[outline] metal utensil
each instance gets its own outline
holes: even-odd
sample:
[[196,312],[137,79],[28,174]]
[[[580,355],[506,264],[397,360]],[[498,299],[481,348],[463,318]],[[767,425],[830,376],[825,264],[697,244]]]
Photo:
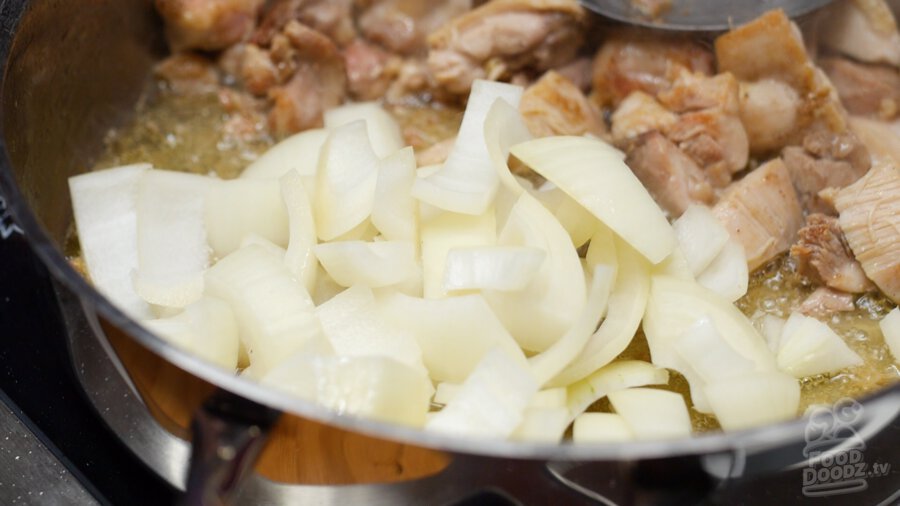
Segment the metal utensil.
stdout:
[[629,24],[673,31],[703,31],[707,32],[724,31],[752,20],[767,11],[780,8],[784,10],[788,16],[794,18],[811,12],[833,2],[835,0],[671,0],[671,6],[657,18],[648,17],[635,7],[632,0],[581,0],[581,4],[586,8],[603,16]]

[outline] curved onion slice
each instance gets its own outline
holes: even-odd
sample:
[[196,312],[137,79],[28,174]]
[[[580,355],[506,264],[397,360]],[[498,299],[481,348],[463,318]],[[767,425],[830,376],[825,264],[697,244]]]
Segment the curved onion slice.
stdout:
[[600,140],[583,137],[549,137],[530,141],[511,147],[511,153],[535,171],[555,184],[615,232],[645,257],[655,264],[666,258],[677,244],[675,235],[664,214],[645,188],[624,162],[619,151]]
[[526,368],[526,361],[523,353],[480,295],[470,295],[431,300],[408,296],[398,293],[389,293],[380,300],[381,310],[387,321],[398,328],[412,333],[416,338],[422,351],[424,362],[433,380],[460,383],[466,378],[490,349],[496,347],[512,357]]
[[377,102],[363,102],[347,104],[329,110],[324,113],[324,124],[327,129],[333,130],[361,120],[365,122],[367,132],[373,150],[378,158],[384,158],[403,148],[405,143],[399,126],[392,116]]
[[252,245],[234,252],[222,259],[207,271],[205,277],[207,294],[224,300],[230,304],[237,321],[241,338],[246,346],[256,374],[263,376],[293,354],[304,351],[332,354],[331,347],[323,334],[311,299],[302,284],[295,280],[283,262],[283,258],[261,247]]
[[556,443],[561,440],[569,424],[568,411],[565,407],[527,407],[523,413],[522,420],[510,436],[510,440],[550,443]]
[[570,421],[573,420],[595,402],[613,392],[625,389],[650,385],[660,385],[667,384],[669,380],[669,374],[667,370],[642,361],[625,360],[615,362],[601,368],[584,379],[572,384],[567,387],[567,399]]
[[331,134],[323,147],[318,169],[314,205],[317,233],[322,240],[332,240],[350,231],[367,220],[373,209],[377,180],[379,159],[373,150],[363,121],[357,121],[336,129]]
[[313,249],[317,242],[314,216],[306,188],[301,175],[295,170],[289,170],[280,180],[282,197],[286,206],[289,220],[289,238],[288,245],[284,258],[285,263],[291,273],[303,282],[306,288],[310,293],[315,288],[317,268],[317,261],[313,253]]
[[900,363],[900,308],[895,308],[878,323],[881,329],[886,343],[890,351],[894,358],[894,363]]
[[829,326],[815,318],[806,316],[799,313],[793,313],[785,325],[777,354],[777,362],[779,369],[798,378],[833,372],[849,367],[861,365],[864,360],[851,349],[847,345]]
[[303,399],[310,400],[336,412],[418,427],[424,424],[433,389],[426,375],[419,370],[390,358],[374,356],[340,357],[308,355],[301,353],[290,358],[277,368],[262,377],[261,383],[274,387]]
[[616,413],[621,415],[637,439],[673,439],[691,436],[691,423],[689,414],[683,395],[669,391],[647,388],[633,388],[614,392],[608,395],[611,404]]
[[581,312],[586,300],[586,288],[584,272],[577,254],[568,235],[555,218],[529,193],[525,192],[520,195],[498,240],[500,245],[527,246],[542,249],[548,254],[546,259],[530,284],[523,290],[515,292],[486,291],[484,295],[499,318],[524,349],[534,351],[545,351],[564,334]]
[[221,258],[238,249],[243,238],[249,234],[257,234],[282,247],[288,246],[288,214],[281,195],[281,185],[277,179],[236,179],[226,181],[212,180],[205,204],[205,221],[208,241],[216,256]]
[[621,415],[613,413],[583,413],[574,420],[573,427],[573,443],[605,443],[630,441],[634,439],[634,434]]
[[672,225],[681,250],[693,275],[697,276],[707,268],[722,250],[730,238],[730,234],[708,207],[694,204],[690,206]]
[[240,346],[237,323],[229,305],[222,300],[210,297],[204,297],[184,308],[183,312],[173,317],[141,322],[144,326],[166,340],[187,351],[226,369],[234,370],[237,366]]
[[204,208],[206,196],[214,179],[205,176],[162,170],[148,170],[141,175],[138,185],[137,208],[137,224],[138,268],[134,279],[136,291],[143,299],[152,304],[172,308],[183,308],[201,298],[203,290],[203,273],[209,265],[211,251],[208,245],[204,219]]
[[440,412],[436,413],[425,425],[426,430],[462,436],[508,438],[522,422],[528,403],[538,390],[537,383],[523,363],[510,357],[504,350],[494,348],[487,352],[464,382],[457,393]]
[[148,164],[140,164],[119,167],[75,176],[68,179],[75,221],[83,256],[92,282],[97,289],[130,316],[140,319],[147,319],[152,317],[149,305],[136,294],[132,280],[132,274],[138,266],[137,229],[137,188],[141,175],[152,167]]
[[728,430],[737,430],[786,420],[797,416],[800,399],[800,385],[798,380],[780,372],[768,372],[722,379],[706,385],[704,394],[723,429]]
[[292,170],[296,170],[303,178],[313,178],[316,173],[321,150],[330,132],[325,129],[313,129],[296,134],[285,139],[269,149],[255,161],[243,170],[239,178],[264,179],[277,179]]
[[567,408],[567,400],[568,400],[566,388],[549,388],[536,393],[529,403],[530,408]]
[[484,123],[484,130],[485,144],[493,166],[504,189],[516,196],[520,195],[525,189],[516,177],[511,173],[508,162],[510,146],[533,139],[518,109],[505,100],[496,100],[490,108]]
[[421,231],[424,296],[428,298],[439,298],[447,295],[443,282],[445,277],[447,255],[453,248],[480,247],[492,246],[496,244],[496,224],[494,212],[490,210],[481,215],[475,216],[443,212],[422,224]]
[[412,191],[414,196],[424,202],[448,211],[475,215],[483,213],[490,205],[497,191],[499,179],[486,146],[484,129],[486,116],[496,100],[504,100],[512,106],[517,107],[523,91],[521,87],[503,83],[479,80],[473,83],[472,89],[456,141],[452,151],[441,169],[428,177],[416,179]]
[[745,251],[742,245],[733,239],[729,239],[718,255],[711,262],[696,278],[699,284],[719,294],[729,301],[734,302],[744,296],[747,292],[749,284],[749,271]]
[[447,292],[463,290],[480,290],[487,289],[505,291],[521,290],[531,281],[546,257],[545,251],[537,248],[508,246],[490,246],[484,247],[453,248],[447,252],[444,275],[443,286]]
[[315,245],[315,254],[328,274],[339,284],[347,287],[359,284],[374,288],[383,287],[398,284],[415,276],[418,269],[415,245],[410,241],[378,241],[374,242],[352,241],[341,241]]
[[638,255],[623,241],[617,238],[615,244],[618,261],[618,272],[615,285],[608,304],[607,317],[590,339],[578,358],[548,384],[552,386],[563,386],[579,380],[611,362],[627,347],[634,337],[645,311],[650,290],[649,266],[645,260]]
[[411,195],[411,189],[416,177],[416,163],[414,151],[410,146],[397,151],[380,161],[378,171],[375,194],[371,218],[372,223],[387,240],[410,240],[417,243],[419,238],[418,223],[418,209],[416,200]]

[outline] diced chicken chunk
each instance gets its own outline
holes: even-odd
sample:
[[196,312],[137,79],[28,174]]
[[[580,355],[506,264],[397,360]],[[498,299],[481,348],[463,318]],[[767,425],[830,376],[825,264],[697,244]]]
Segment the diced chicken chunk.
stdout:
[[576,0],[493,0],[456,18],[428,37],[430,49],[428,63],[436,82],[452,93],[466,94],[475,79],[509,79],[520,70],[527,69],[540,72],[563,65],[574,58],[584,39],[586,14]]
[[673,218],[678,218],[692,203],[711,204],[714,198],[712,189],[701,169],[674,144],[658,132],[654,131],[641,136],[636,142],[636,146],[627,154],[626,163],[649,191],[660,206]]
[[352,96],[358,100],[367,101],[378,99],[385,95],[399,71],[401,63],[399,59],[376,46],[358,38],[343,50],[349,90]]
[[754,269],[781,253],[786,252],[794,241],[803,221],[802,210],[798,201],[786,167],[781,159],[774,159],[754,170],[741,180],[734,183],[726,190],[712,211],[745,250],[749,268]]
[[713,185],[721,188],[726,186],[731,182],[733,174],[740,171],[747,165],[749,154],[749,142],[741,121],[736,115],[726,113],[717,107],[683,114],[676,123],[666,129],[667,136],[674,142],[706,172]]
[[825,58],[821,63],[823,69],[827,74],[838,93],[843,104],[851,114],[858,115],[876,116],[885,119],[892,119],[900,113],[900,72],[895,68],[882,65],[857,63],[844,58]]
[[625,146],[633,139],[645,133],[652,131],[664,131],[676,123],[680,117],[664,107],[653,97],[641,91],[635,91],[625,99],[612,115],[612,122],[611,131],[614,142],[618,145]]
[[268,46],[271,42],[273,37],[280,32],[291,22],[299,22],[325,35],[337,44],[342,47],[353,41],[357,36],[352,14],[354,6],[354,0],[273,0],[268,2],[258,29],[253,36],[253,42],[262,46]]
[[265,0],[155,0],[156,7],[165,22],[165,29],[170,48],[174,52],[190,49],[207,50],[211,51],[223,49],[247,38],[255,27],[257,14]]
[[751,153],[763,153],[778,149],[786,144],[790,138],[796,134],[802,103],[800,96],[790,85],[775,79],[764,78],[758,81],[740,83],[740,117],[747,134]]
[[876,284],[884,294],[896,302],[900,302],[900,217],[900,171],[895,164],[881,163],[872,168],[865,176],[838,193],[835,203],[840,214],[839,224],[855,257],[860,263],[868,278]]
[[216,92],[219,87],[219,76],[214,66],[208,59],[193,53],[178,53],[163,60],[155,67],[154,72],[156,76],[164,81],[170,90],[179,95],[196,95]]
[[594,100],[601,106],[616,106],[634,91],[641,91],[655,96],[660,92],[669,88],[677,74],[672,72],[678,68],[685,68],[693,72],[711,74],[714,70],[713,57],[710,51],[692,39],[685,37],[653,33],[642,30],[621,30],[610,33],[595,56],[593,71]]
[[535,137],[559,135],[582,135],[588,133],[598,136],[604,136],[607,132],[602,118],[585,96],[572,82],[554,71],[549,71],[524,92],[519,107],[528,128]]
[[837,291],[827,287],[820,287],[814,291],[804,300],[799,309],[802,314],[818,318],[826,318],[838,312],[845,312],[855,310],[854,298],[852,294]]
[[791,247],[790,254],[796,259],[799,272],[817,284],[826,286],[846,293],[860,293],[870,290],[873,286],[854,257],[844,237],[836,218],[815,213],[808,216],[806,225],[798,232],[798,242]]
[[900,66],[900,37],[892,11],[883,0],[841,0],[822,16],[824,24],[821,29],[825,35],[821,41],[825,46],[861,61],[884,63]]
[[360,14],[358,21],[361,32],[368,39],[396,53],[407,55],[424,55],[427,51],[426,37],[454,18],[468,11],[472,5],[472,0],[376,0]]

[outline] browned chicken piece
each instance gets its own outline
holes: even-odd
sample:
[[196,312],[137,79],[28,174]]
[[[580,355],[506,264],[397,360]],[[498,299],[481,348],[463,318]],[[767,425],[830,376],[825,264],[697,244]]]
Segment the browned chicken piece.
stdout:
[[455,18],[471,9],[473,0],[376,0],[366,7],[358,17],[359,29],[366,38],[397,54],[424,56],[428,49],[426,41],[427,36]]
[[665,130],[666,135],[674,142],[704,170],[712,184],[719,188],[723,188],[731,182],[733,174],[745,168],[749,158],[749,142],[740,118],[734,114],[729,114],[718,108],[712,108],[701,111],[691,112],[681,115],[677,122]]
[[269,126],[275,135],[282,136],[323,125],[323,112],[342,103],[346,88],[346,76],[343,57],[332,41],[322,34],[295,21],[290,21],[281,33],[277,34],[272,40],[271,57],[278,68],[291,76],[287,82],[270,90],[269,96],[273,103],[269,116]]
[[245,89],[256,96],[266,96],[270,89],[281,82],[286,78],[273,61],[269,52],[253,44],[246,44],[241,54],[237,75]]
[[656,131],[665,131],[679,120],[678,116],[664,107],[653,97],[641,91],[635,91],[624,100],[611,116],[611,132],[614,143],[621,147],[627,147],[632,140],[647,132]]
[[265,0],[155,0],[156,7],[165,22],[165,29],[170,49],[175,53],[188,49],[193,49],[213,51],[226,48],[247,38],[256,26],[257,14]]
[[358,39],[344,48],[343,53],[346,69],[349,90],[354,99],[366,101],[373,100],[383,97],[396,78],[402,64],[399,58],[386,52],[378,47],[361,39]]
[[678,113],[684,113],[715,108],[720,108],[723,112],[736,115],[739,111],[739,84],[732,74],[726,72],[713,76],[691,72],[683,68],[678,68],[674,73],[677,77],[673,80],[671,88],[661,91],[658,96],[658,100],[667,108]]
[[177,53],[161,61],[154,69],[154,74],[165,82],[170,91],[180,95],[197,95],[217,92],[219,88],[219,75],[211,61],[199,55],[192,53]]
[[610,33],[595,56],[593,70],[593,100],[599,105],[616,107],[634,91],[642,91],[653,96],[671,87],[672,79],[678,75],[672,72],[674,68],[682,67],[694,72],[712,75],[714,68],[713,56],[710,51],[692,39],[685,37],[649,32],[645,30],[618,30]]
[[784,149],[782,155],[802,204],[808,211],[828,213],[831,206],[822,202],[818,193],[827,188],[842,188],[856,181],[866,173],[872,164],[866,146],[851,132],[836,134],[823,129],[818,129],[805,136],[802,147],[790,146]]
[[796,259],[799,273],[805,276],[818,285],[822,285],[847,293],[862,293],[874,288],[859,264],[854,257],[844,237],[836,218],[817,213],[808,215],[806,224],[798,233],[798,241],[790,249],[791,256]]
[[870,116],[875,116],[887,120],[894,118],[900,113],[900,72],[895,68],[883,65],[858,63],[844,58],[834,57],[823,59],[820,63],[826,73],[839,94],[841,101],[850,114]]
[[740,117],[747,134],[751,153],[766,153],[780,148],[786,144],[790,138],[796,135],[801,111],[802,101],[797,92],[788,84],[778,80],[765,78],[758,81],[740,83]]
[[275,0],[268,3],[262,17],[259,27],[252,36],[253,42],[261,46],[268,46],[276,34],[282,31],[287,24],[292,21],[297,21],[314,29],[326,35],[339,45],[343,46],[353,41],[358,36],[353,21],[353,0]]
[[881,291],[895,302],[900,303],[900,171],[895,164],[881,163],[873,167],[862,179],[838,192],[835,204],[840,213],[839,224],[855,257],[860,263],[867,277],[877,285]]
[[556,69],[558,73],[570,81],[584,93],[588,93],[591,89],[592,71],[593,61],[588,57],[579,57],[567,64]]
[[889,6],[882,0],[842,0],[831,7],[821,18],[823,23],[820,29],[825,35],[820,40],[824,46],[860,61],[883,63],[900,66],[900,38],[895,19]]
[[654,131],[640,136],[626,158],[626,163],[663,209],[673,218],[678,218],[692,203],[711,204],[714,199],[714,193],[703,172],[695,163],[676,146],[659,132]]
[[570,81],[561,75],[551,70],[546,73],[534,84],[525,90],[519,108],[530,132],[537,137],[560,135],[582,135],[588,133],[601,137],[606,135],[606,128],[602,118],[581,91]]
[[462,94],[468,93],[475,79],[507,79],[522,69],[540,72],[566,64],[574,58],[584,39],[587,16],[576,0],[493,0],[456,18],[428,37],[430,50],[428,58],[429,67],[437,83],[451,93]]
[[820,318],[827,318],[835,313],[851,311],[855,309],[854,296],[848,293],[837,291],[827,287],[820,287],[811,293],[803,302],[799,307],[799,311],[805,315]]
[[803,221],[802,211],[786,167],[781,159],[773,159],[751,172],[741,180],[733,183],[724,193],[713,209],[714,213],[735,239],[741,243],[746,253],[749,268],[753,270],[778,255],[788,250],[794,241]]
[[881,163],[893,163],[900,166],[900,126],[867,118],[853,117],[849,119],[851,129],[867,148],[874,164]]
[[227,87],[221,87],[218,96],[220,102],[228,114],[223,128],[225,139],[241,142],[252,142],[264,139],[268,136],[265,108],[265,102],[246,93]]
[[630,3],[639,12],[643,15],[649,18],[658,18],[667,12],[672,6],[672,0],[631,0]]

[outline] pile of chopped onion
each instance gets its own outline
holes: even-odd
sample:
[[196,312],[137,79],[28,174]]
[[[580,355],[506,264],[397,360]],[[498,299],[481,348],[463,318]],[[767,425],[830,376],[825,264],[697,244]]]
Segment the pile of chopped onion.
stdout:
[[[625,164],[622,153],[600,140],[586,137],[531,138],[517,109],[522,88],[480,80],[473,88],[456,143],[444,165],[420,168],[392,118],[377,103],[353,104],[328,112],[323,129],[304,132],[279,143],[231,181],[137,165],[80,175],[70,180],[77,228],[90,276],[99,290],[160,337],[211,362],[291,394],[341,412],[457,435],[557,442],[571,424],[576,443],[686,437],[691,433],[690,409],[715,415],[725,429],[738,429],[792,418],[799,411],[799,378],[854,365],[859,359],[824,323],[797,315],[785,323],[773,347],[732,303],[747,292],[748,274],[744,250],[705,207],[692,207],[672,225]],[[650,347],[653,363],[616,360],[642,325]],[[539,189],[509,171],[510,155],[547,180]],[[690,382],[691,406],[681,395],[665,390],[671,368]],[[895,350],[899,345],[897,314],[883,323]],[[608,396],[613,413],[585,413],[587,407]]]

